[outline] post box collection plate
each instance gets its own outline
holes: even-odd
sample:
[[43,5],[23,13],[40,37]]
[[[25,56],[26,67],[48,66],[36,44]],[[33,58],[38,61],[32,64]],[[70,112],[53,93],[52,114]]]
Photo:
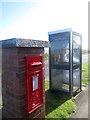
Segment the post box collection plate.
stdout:
[[34,74],[33,79],[33,91],[38,89],[38,75]]
[[42,60],[42,56],[27,56],[25,57],[26,73],[26,87],[27,103],[27,113],[29,114],[31,113],[40,107],[43,103],[43,81],[42,66],[43,62]]

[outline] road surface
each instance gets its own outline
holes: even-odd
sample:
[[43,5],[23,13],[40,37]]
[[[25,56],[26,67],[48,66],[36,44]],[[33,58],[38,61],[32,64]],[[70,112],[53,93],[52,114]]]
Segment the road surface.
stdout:
[[82,58],[82,63],[86,63],[90,62],[90,53],[89,55],[85,54],[87,55],[83,55]]
[[79,118],[77,119],[82,118],[89,118],[90,120],[90,116],[89,105],[90,95],[88,94],[90,91],[89,87],[90,89],[90,84],[89,84],[84,91],[83,91],[79,94],[78,95],[75,101],[76,103],[77,109],[76,107],[76,112],[72,114],[71,114],[70,118]]

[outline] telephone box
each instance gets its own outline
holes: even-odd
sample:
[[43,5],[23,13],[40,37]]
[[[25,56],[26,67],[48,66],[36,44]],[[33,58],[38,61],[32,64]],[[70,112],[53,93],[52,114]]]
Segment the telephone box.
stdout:
[[43,103],[43,83],[42,79],[43,81],[42,76],[43,78],[42,71],[42,56],[27,56],[25,57],[26,69],[26,85],[27,101],[27,112],[28,114],[32,113],[32,112],[40,107]]
[[49,32],[49,39],[51,46],[51,48],[49,48],[49,53],[50,71],[50,89],[53,90],[58,90],[68,92],[72,97],[75,93],[76,95],[78,91],[81,91],[82,87],[81,80],[82,80],[81,76],[82,70],[82,35],[76,32],[72,31],[72,29],[63,29],[65,30],[61,30]]

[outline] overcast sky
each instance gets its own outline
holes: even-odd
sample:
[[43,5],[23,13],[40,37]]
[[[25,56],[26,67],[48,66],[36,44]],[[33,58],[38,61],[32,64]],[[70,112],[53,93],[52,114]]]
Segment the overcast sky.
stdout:
[[5,39],[17,37],[22,38],[26,38],[44,40],[48,40],[48,32],[56,30],[59,30],[68,28],[72,28],[73,30],[82,34],[83,45],[83,49],[87,49],[88,45],[88,0],[24,0],[24,2],[15,2],[11,2],[8,0],[2,0],[0,3],[0,21],[1,19],[0,26],[0,40]]

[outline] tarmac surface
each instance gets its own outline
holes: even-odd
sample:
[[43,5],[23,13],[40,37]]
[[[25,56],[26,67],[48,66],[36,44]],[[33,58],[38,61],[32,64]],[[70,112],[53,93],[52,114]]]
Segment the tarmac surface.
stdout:
[[[77,107],[76,107],[76,112],[75,113],[71,114],[70,118],[75,118],[75,119],[82,118],[83,119],[83,118],[87,118],[87,120],[90,120],[90,84],[85,88],[85,90],[82,90],[82,92],[77,95],[75,102]],[[86,120],[86,119],[85,120]]]

